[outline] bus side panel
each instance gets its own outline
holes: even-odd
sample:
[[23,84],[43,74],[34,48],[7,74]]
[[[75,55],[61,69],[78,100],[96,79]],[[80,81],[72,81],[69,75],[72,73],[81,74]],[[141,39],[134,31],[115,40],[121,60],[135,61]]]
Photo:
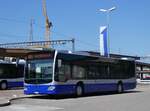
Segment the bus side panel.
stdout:
[[8,82],[8,88],[15,87],[23,87],[23,81],[19,81],[21,82]]
[[[76,85],[74,84],[65,84],[59,85],[61,84],[57,85],[35,85],[31,84],[33,85],[25,85],[25,89],[27,90],[24,90],[24,93],[27,94],[53,94],[51,95],[55,94],[53,95],[57,94],[55,95],[60,94],[74,94],[76,89]],[[116,91],[117,89],[117,83],[102,83],[96,84],[92,83],[94,84],[87,83],[89,84],[84,84],[84,92],[87,93],[99,92],[110,91]],[[127,83],[123,83],[123,87],[125,91],[126,90],[132,89],[136,87],[136,83],[132,82],[134,83],[125,82]],[[52,90],[48,89],[53,86],[54,87],[56,87]]]
[[128,90],[136,88],[136,82],[132,82],[134,83],[125,83],[123,84],[123,88],[124,90]]
[[85,93],[98,92],[103,91],[101,92],[106,91],[116,91],[117,88],[117,84],[113,83],[102,83],[98,84],[86,84],[85,87]]
[[[85,83],[84,87],[85,93],[97,92],[110,91],[117,91],[118,86],[118,82],[121,80],[97,80],[96,83]],[[123,89],[126,90],[132,89],[136,88],[136,79],[134,78],[130,78],[132,79],[122,80],[123,85]]]
[[76,85],[72,84],[68,84],[70,85],[58,85],[54,86],[56,87],[56,92],[59,94],[74,94],[75,92]]
[[137,83],[136,82],[136,78],[129,78],[131,79],[124,80],[123,83],[123,88],[124,90],[128,90],[136,88]]

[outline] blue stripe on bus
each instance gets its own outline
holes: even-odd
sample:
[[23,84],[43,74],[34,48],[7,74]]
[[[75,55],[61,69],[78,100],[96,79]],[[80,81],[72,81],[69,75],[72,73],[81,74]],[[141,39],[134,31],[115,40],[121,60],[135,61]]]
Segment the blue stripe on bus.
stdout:
[[[68,85],[53,85],[55,86],[55,90],[48,91],[48,88],[51,86],[47,85],[25,85],[26,90],[24,90],[24,93],[27,94],[34,94],[38,92],[38,94],[74,94],[76,90],[76,85],[72,84]],[[116,91],[117,89],[117,84],[115,83],[110,83],[108,84],[85,84],[84,87],[84,92],[87,93],[97,92],[110,91]],[[124,90],[127,90],[132,89],[136,87],[136,83],[124,83],[123,86]]]
[[[117,91],[118,85],[117,83],[112,83],[108,84],[88,84],[84,86],[85,93],[86,92],[96,92],[111,91]],[[136,87],[136,83],[135,82],[133,83],[123,83],[123,89],[125,90],[134,89]]]
[[133,89],[136,87],[136,82],[132,83],[127,83],[123,84],[123,86],[124,90],[128,90]]
[[117,84],[113,83],[115,84],[112,83],[110,84],[88,84],[84,86],[85,93],[86,92],[97,92],[100,91],[98,92],[103,91],[115,91],[117,88]]
[[8,88],[15,87],[23,87],[23,84],[25,83],[21,82],[8,82]]

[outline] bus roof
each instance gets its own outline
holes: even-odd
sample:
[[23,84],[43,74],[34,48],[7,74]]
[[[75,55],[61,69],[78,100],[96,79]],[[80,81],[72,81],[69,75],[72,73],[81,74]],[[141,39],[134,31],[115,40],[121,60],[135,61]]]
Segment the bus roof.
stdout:
[[67,60],[81,60],[95,62],[101,62],[99,61],[104,62],[116,62],[117,60],[128,61],[135,61],[132,59],[128,59],[124,60],[126,59],[116,58],[110,57],[110,58],[98,55],[92,55],[88,53],[83,52],[85,53],[80,52],[76,51],[78,52],[74,52],[62,51],[58,51],[59,57],[65,58]]

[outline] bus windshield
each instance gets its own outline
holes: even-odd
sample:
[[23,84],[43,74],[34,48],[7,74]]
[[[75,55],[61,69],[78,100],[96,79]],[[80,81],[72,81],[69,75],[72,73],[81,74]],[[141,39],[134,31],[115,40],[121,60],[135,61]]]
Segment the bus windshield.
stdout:
[[46,60],[41,59],[43,60],[32,60],[28,61],[28,66],[27,71],[25,77],[25,81],[26,83],[35,84],[41,84],[48,83],[52,81],[52,77],[53,67],[52,68],[53,64],[53,60],[49,59],[44,59]]

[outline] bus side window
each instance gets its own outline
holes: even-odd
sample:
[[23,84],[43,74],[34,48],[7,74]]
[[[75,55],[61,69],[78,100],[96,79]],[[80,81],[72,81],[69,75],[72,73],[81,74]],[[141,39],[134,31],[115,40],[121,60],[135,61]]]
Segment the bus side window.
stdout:
[[17,68],[17,77],[23,77],[24,71],[24,65],[18,65]]
[[84,79],[85,77],[85,72],[86,72],[84,67],[79,66],[75,65],[73,67],[72,75],[74,79]]
[[65,81],[65,65],[63,64],[62,63],[61,67],[58,68],[57,71],[58,69],[57,76],[58,81],[62,82]]
[[71,66],[68,64],[63,63],[62,62],[61,67],[56,67],[55,73],[56,71],[55,76],[55,80],[58,81],[64,82],[71,78]]
[[0,68],[0,77],[3,77],[3,74],[4,72],[2,68]]
[[7,73],[8,74],[10,78],[16,78],[17,74],[16,67],[16,65],[9,65],[9,67],[8,65],[9,69],[8,71],[6,67]]
[[89,66],[87,76],[88,79],[96,79],[97,74],[98,72],[96,66]]
[[67,80],[70,79],[71,79],[71,66],[67,64],[65,66],[65,75]]
[[99,67],[100,77],[101,79],[105,79],[109,78],[109,72],[108,67],[110,67],[106,64],[101,64]]

